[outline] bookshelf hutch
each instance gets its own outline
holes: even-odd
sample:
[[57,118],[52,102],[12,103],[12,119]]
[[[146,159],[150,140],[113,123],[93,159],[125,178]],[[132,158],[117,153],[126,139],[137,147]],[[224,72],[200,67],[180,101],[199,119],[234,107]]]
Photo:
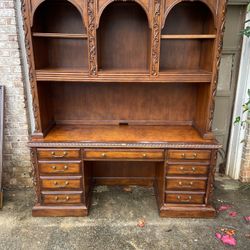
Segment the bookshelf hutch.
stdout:
[[220,0],[96,0],[23,0],[23,12],[25,27],[25,35],[28,58],[35,124],[35,130],[29,143],[34,169],[34,182],[36,190],[36,203],[33,209],[33,216],[87,216],[91,203],[91,192],[94,185],[131,185],[154,186],[160,217],[212,217],[216,214],[211,202],[217,151],[220,146],[215,139],[211,129],[214,109],[214,99],[216,90],[225,17],[226,0]]

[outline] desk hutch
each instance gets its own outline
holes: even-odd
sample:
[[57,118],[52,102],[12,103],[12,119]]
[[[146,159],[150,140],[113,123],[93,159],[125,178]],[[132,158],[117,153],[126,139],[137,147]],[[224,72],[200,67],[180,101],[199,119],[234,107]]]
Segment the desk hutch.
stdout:
[[33,209],[33,216],[87,216],[91,203],[91,192],[94,185],[131,185],[154,186],[160,217],[215,217],[215,210],[211,204],[217,151],[220,146],[212,133],[212,123],[225,17],[226,0],[55,0],[23,0],[23,10],[26,46],[29,62],[30,81],[33,100],[33,108],[35,120],[35,130],[29,143],[34,167],[34,182],[36,190],[36,203]]

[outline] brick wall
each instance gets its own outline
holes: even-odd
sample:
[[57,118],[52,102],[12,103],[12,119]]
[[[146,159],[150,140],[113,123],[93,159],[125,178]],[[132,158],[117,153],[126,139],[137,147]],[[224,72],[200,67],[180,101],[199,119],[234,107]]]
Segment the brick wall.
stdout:
[[28,141],[28,127],[25,95],[22,71],[18,38],[15,0],[0,0],[0,84],[5,85],[5,92],[6,96],[5,105],[5,125],[4,132],[3,173],[3,182],[5,187],[9,187],[18,186],[18,187],[31,186],[32,184],[30,176],[31,165],[30,161],[29,150],[26,145]]

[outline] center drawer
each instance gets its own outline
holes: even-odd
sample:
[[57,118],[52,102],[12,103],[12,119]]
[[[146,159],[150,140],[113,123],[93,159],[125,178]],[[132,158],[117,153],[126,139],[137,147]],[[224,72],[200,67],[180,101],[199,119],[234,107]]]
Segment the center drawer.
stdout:
[[163,161],[164,159],[164,150],[146,150],[148,151],[142,150],[135,151],[119,150],[112,151],[106,150],[85,150],[84,154],[84,158],[90,160],[97,160],[116,159],[125,159],[132,160],[130,159],[139,160],[156,160]]

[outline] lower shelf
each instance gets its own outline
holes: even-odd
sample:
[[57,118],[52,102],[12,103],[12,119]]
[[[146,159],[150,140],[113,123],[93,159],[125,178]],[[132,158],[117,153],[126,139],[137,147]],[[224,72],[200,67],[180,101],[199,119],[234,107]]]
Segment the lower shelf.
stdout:
[[209,205],[207,206],[179,206],[175,205],[167,206],[167,205],[160,208],[160,216],[163,217],[170,217],[174,218],[178,217],[183,218],[212,218],[216,217],[216,209]]
[[88,215],[88,209],[87,207],[82,205],[83,206],[43,206],[37,205],[33,207],[32,212],[32,216],[37,217],[79,217],[83,217]]

